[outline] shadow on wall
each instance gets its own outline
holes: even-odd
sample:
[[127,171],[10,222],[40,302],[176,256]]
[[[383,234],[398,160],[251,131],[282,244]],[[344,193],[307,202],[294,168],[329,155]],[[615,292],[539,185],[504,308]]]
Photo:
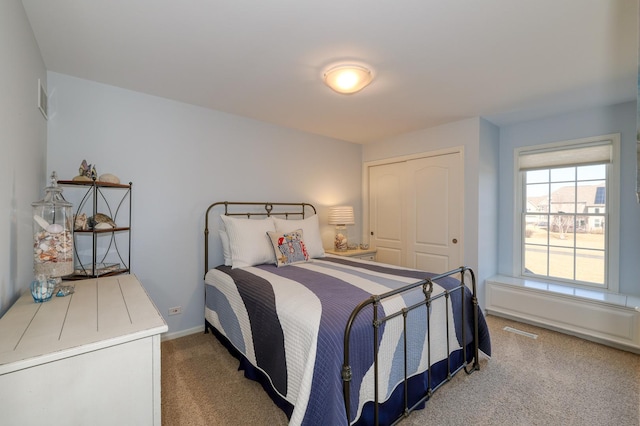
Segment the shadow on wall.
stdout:
[[0,282],[0,312],[0,318],[11,307],[20,296],[19,287],[17,284],[17,263],[18,255],[17,250],[19,246],[18,241],[18,220],[16,190],[15,173],[14,171],[12,186],[12,193],[10,211],[9,248],[9,265],[8,282],[4,281]]

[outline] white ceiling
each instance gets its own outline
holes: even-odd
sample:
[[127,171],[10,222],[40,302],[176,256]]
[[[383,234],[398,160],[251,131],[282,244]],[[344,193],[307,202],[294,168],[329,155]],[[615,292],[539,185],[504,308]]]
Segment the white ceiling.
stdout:
[[[348,141],[364,143],[473,116],[482,116],[499,125],[583,108],[632,100],[636,97],[638,42],[638,0],[191,0],[22,0],[46,65],[49,70]],[[327,67],[339,61],[366,63],[374,70],[375,81],[356,95],[338,95],[323,84],[320,76]]]

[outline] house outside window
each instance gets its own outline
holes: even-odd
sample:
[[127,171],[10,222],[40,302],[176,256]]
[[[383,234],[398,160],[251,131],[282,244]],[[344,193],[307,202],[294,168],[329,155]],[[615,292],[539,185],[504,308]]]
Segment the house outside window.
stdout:
[[618,291],[618,267],[619,157],[619,135],[608,135],[602,137],[583,139],[516,149],[516,161],[519,181],[518,204],[516,211],[516,224],[521,254],[514,268],[521,277]]

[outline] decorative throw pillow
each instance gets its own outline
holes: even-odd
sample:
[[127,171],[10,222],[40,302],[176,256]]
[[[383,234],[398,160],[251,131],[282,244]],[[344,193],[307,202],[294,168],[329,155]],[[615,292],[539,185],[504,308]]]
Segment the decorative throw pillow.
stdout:
[[267,232],[272,244],[276,259],[276,263],[278,267],[309,261],[309,256],[303,238],[303,231],[299,229],[294,231],[285,233]]
[[228,237],[232,263],[232,268],[236,268],[252,266],[269,263],[274,264],[275,260],[269,238],[264,233],[269,231],[274,232],[275,228],[274,222],[271,218],[261,219],[247,219],[221,215]]
[[314,215],[301,220],[289,220],[276,217],[273,217],[276,229],[275,230],[279,233],[290,232],[298,229],[302,229],[304,237],[305,244],[307,248],[310,258],[314,258],[323,257],[325,254],[323,246],[322,239],[319,227],[318,215]]

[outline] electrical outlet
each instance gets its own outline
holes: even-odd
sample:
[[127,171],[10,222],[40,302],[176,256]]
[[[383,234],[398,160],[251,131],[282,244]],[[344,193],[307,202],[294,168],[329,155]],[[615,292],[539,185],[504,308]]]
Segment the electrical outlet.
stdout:
[[175,306],[177,307],[173,307],[169,308],[168,313],[170,315],[174,315],[181,314],[182,312],[182,307],[180,306]]

